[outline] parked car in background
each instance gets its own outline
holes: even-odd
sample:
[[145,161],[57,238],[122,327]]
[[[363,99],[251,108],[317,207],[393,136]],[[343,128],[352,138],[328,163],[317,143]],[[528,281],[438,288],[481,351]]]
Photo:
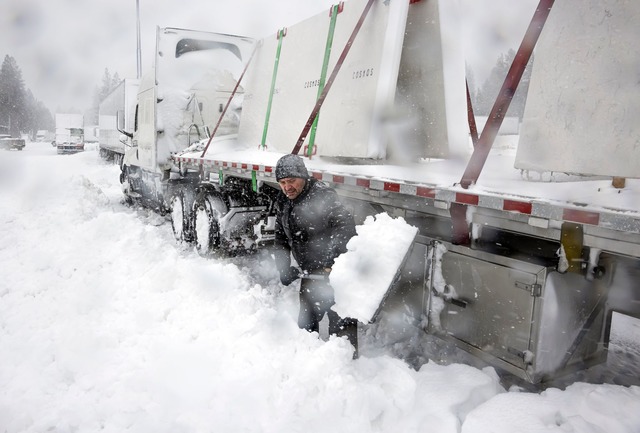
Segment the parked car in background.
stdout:
[[20,138],[13,138],[7,134],[0,134],[0,149],[13,150],[22,150],[25,146],[25,140]]

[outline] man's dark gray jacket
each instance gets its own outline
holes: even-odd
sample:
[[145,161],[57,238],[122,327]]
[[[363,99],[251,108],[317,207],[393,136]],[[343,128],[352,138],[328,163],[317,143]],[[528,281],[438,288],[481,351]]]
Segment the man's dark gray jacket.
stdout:
[[356,234],[353,217],[339,200],[337,193],[331,188],[313,178],[309,178],[301,194],[293,200],[289,200],[283,193],[278,202],[275,231],[275,249],[274,254],[278,268],[282,276],[283,272],[288,272],[291,263],[290,251],[302,270],[309,273],[321,272],[325,268],[329,268],[333,266],[334,259],[346,251],[346,245],[350,238]]

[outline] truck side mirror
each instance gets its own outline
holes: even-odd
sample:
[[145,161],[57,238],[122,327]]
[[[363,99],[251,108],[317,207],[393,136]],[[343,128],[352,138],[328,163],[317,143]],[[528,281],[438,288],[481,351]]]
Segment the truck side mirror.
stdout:
[[[120,110],[119,109],[116,113],[116,122],[117,124],[116,129],[122,134],[126,136],[131,139],[133,138],[133,134],[132,132],[128,132],[124,130],[125,119],[124,118],[124,112]],[[125,143],[123,144],[127,145],[129,144]]]

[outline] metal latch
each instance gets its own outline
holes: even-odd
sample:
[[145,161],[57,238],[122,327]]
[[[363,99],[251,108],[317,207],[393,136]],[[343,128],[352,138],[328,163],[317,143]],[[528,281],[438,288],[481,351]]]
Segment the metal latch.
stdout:
[[520,289],[528,291],[531,295],[532,296],[537,297],[541,296],[542,292],[542,287],[541,285],[536,283],[532,284],[529,284],[518,281],[515,281],[515,286]]

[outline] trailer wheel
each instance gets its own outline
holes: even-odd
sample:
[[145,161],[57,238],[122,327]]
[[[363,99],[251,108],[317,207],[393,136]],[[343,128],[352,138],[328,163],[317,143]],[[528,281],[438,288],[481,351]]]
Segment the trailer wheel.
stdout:
[[209,193],[205,193],[198,196],[194,204],[194,230],[196,250],[202,256],[209,256],[220,247],[221,241],[220,219],[227,213],[227,207],[221,197]]
[[178,193],[171,199],[171,222],[174,236],[177,242],[181,243],[188,240],[188,222],[189,214],[184,205],[184,197],[182,193]]

